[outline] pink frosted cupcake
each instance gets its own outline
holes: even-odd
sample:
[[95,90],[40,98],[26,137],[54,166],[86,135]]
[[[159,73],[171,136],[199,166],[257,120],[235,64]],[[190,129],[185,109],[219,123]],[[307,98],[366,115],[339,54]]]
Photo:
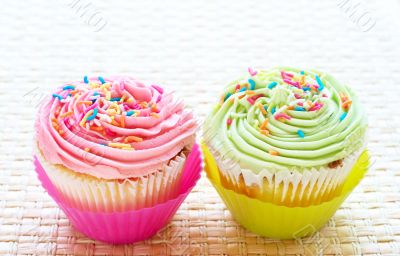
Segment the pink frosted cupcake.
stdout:
[[53,95],[45,99],[39,110],[35,124],[36,132],[35,156],[58,193],[62,202],[73,208],[85,211],[109,213],[129,211],[152,207],[179,196],[181,179],[186,160],[195,142],[195,133],[197,125],[191,111],[185,109],[183,101],[174,99],[172,94],[155,85],[147,86],[131,77],[116,76],[105,78],[85,78],[81,81],[66,84],[55,90]]

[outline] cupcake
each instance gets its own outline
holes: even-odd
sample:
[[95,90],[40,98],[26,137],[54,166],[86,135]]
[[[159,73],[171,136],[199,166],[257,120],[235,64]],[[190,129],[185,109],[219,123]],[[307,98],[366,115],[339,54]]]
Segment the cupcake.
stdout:
[[367,126],[366,117],[359,100],[351,89],[326,73],[310,70],[302,70],[284,67],[267,70],[250,70],[247,74],[226,86],[218,103],[207,118],[203,128],[204,147],[218,170],[218,179],[224,188],[246,197],[284,207],[305,207],[323,204],[343,195],[349,175],[366,149],[365,135]]
[[[172,92],[165,92],[163,88],[155,85],[148,86],[131,77],[121,76],[91,78],[85,77],[83,81],[68,83],[56,89],[53,94],[46,98],[39,109],[35,125],[36,132],[35,153],[37,164],[56,191],[58,200],[66,207],[85,212],[108,214],[133,212],[158,206],[178,197],[182,194],[182,184],[190,184],[182,177],[193,176],[183,173],[187,171],[200,171],[200,162],[195,161],[197,166],[188,169],[187,160],[195,143],[196,122],[191,111],[187,110],[182,101],[174,98]],[[114,242],[118,242],[111,237],[103,240]]]

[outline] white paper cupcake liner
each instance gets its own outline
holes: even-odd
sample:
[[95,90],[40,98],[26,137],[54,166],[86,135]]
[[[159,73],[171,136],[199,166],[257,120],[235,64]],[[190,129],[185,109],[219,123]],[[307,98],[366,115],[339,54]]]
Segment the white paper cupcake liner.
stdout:
[[188,151],[184,150],[172,159],[159,170],[148,175],[138,178],[108,180],[104,179],[100,179],[92,176],[75,172],[63,166],[50,164],[44,158],[42,154],[36,146],[35,151],[36,156],[46,172],[49,178],[66,202],[72,207],[82,210],[100,212],[119,212],[151,207],[175,197],[179,194],[178,187]]
[[242,182],[250,190],[263,190],[266,182],[268,185],[268,190],[273,192],[270,196],[271,201],[278,204],[284,204],[290,206],[296,206],[303,203],[308,204],[316,204],[321,202],[322,198],[329,198],[340,192],[340,188],[360,155],[365,150],[365,146],[343,159],[341,165],[334,168],[325,167],[309,168],[298,170],[295,168],[284,170],[269,170],[267,169],[261,170],[258,174],[248,169],[242,169],[239,164],[231,159],[226,159],[216,150],[212,146],[208,144],[208,148],[214,157],[222,176],[238,187]]

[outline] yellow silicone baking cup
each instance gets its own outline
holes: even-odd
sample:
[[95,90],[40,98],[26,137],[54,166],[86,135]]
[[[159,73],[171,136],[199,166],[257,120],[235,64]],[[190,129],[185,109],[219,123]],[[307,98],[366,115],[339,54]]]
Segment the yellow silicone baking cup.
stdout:
[[209,179],[219,194],[237,222],[247,229],[257,234],[268,237],[282,239],[294,239],[304,237],[312,234],[322,227],[334,214],[343,202],[364,176],[368,169],[370,160],[368,151],[366,150],[361,154],[348,176],[346,180],[341,194],[329,201],[320,204],[303,207],[289,207],[277,205],[269,202],[266,202],[237,193],[222,186],[220,180],[218,167],[212,155],[206,145],[202,142],[202,148],[205,161],[205,170]]

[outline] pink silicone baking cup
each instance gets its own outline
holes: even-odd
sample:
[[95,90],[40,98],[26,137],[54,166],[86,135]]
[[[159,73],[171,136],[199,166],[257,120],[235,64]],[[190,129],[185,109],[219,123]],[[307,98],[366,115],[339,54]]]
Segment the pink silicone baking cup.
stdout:
[[203,164],[201,152],[198,144],[195,144],[186,161],[180,184],[179,195],[175,198],[149,208],[145,208],[131,211],[110,213],[83,211],[69,206],[67,203],[62,201],[59,193],[51,182],[36,156],[34,158],[35,169],[39,179],[46,190],[68,217],[75,228],[84,234],[93,239],[115,244],[122,244],[131,243],[147,239],[153,236],[161,229],[166,226],[199,179]]

